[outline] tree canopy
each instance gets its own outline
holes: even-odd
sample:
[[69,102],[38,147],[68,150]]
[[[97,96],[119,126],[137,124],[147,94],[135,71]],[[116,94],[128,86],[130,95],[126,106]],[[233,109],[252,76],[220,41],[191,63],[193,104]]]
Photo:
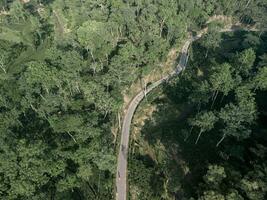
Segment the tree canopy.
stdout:
[[[117,126],[125,99],[123,95],[145,72],[160,71],[160,66],[167,61],[167,55],[173,49],[178,49],[190,31],[195,32],[207,26],[206,22],[214,16],[224,15],[251,26],[261,27],[266,25],[266,0],[243,1],[229,0],[218,1],[212,0],[145,0],[85,0],[1,0],[0,5],[0,149],[0,199],[24,200],[45,199],[96,199],[103,200],[115,198],[114,176],[116,167],[117,137],[120,130]],[[248,34],[239,46],[242,50],[229,53],[236,62],[229,63],[219,62],[203,72],[206,78],[189,76],[185,77],[190,86],[184,85],[184,92],[177,94],[180,99],[184,98],[193,104],[199,101],[199,108],[203,108],[199,115],[191,116],[194,136],[198,133],[200,144],[214,128],[224,126],[235,131],[225,134],[225,141],[232,137],[241,141],[252,135],[249,128],[256,118],[256,103],[257,95],[266,89],[266,48],[261,45],[265,36],[261,38]],[[199,46],[205,53],[201,58],[212,64],[210,57],[219,49],[223,39],[216,29],[207,34]],[[164,187],[154,182],[159,190],[156,196],[146,192],[143,199],[159,199],[160,189],[168,188],[175,193],[180,190],[177,179],[178,175],[171,171],[168,175],[173,177]],[[261,198],[264,192],[256,194],[260,189],[250,188],[255,182],[251,182],[252,170],[242,180],[240,184],[251,198]],[[139,187],[148,187],[153,174],[138,162],[134,162],[134,166],[141,166],[140,180],[145,180]],[[217,143],[224,135],[224,131],[219,129],[218,134],[214,134]],[[222,195],[218,192],[208,190],[203,194],[207,196]],[[255,175],[259,185],[265,186],[261,175]],[[239,195],[232,190],[228,195],[234,198]],[[222,98],[223,106],[219,108],[217,104]],[[159,150],[158,154],[164,161],[165,157]],[[235,100],[227,102],[230,95]],[[248,84],[244,90],[240,87],[244,84]],[[207,107],[214,107],[210,111]]]

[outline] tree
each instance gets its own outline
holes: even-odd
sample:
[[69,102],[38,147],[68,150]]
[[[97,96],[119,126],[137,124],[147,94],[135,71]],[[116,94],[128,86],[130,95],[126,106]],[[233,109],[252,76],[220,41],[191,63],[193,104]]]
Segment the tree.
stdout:
[[260,67],[255,77],[253,78],[252,83],[254,86],[254,90],[260,89],[261,90],[266,90],[267,88],[267,67],[262,67],[261,69]]
[[209,78],[210,86],[211,84],[211,89],[213,92],[212,99],[213,101],[211,107],[213,107],[213,105],[216,99],[219,92],[221,92],[223,93],[223,97],[227,95],[234,87],[235,83],[233,77],[232,79],[231,70],[231,65],[226,63],[222,64],[215,67],[214,66],[212,73]]
[[[99,66],[101,71],[103,68],[103,62],[107,60],[109,55],[112,50],[116,45],[117,41],[115,37],[112,36],[112,29],[114,29],[114,24],[112,23],[106,24],[102,22],[92,21],[87,21],[83,23],[83,24],[77,31],[77,38],[80,44],[85,47],[86,50],[90,52],[92,58],[94,63],[93,62],[92,67],[95,74],[96,71]],[[100,62],[100,64],[95,62],[97,58]],[[107,28],[110,27],[110,29]]]
[[262,67],[267,66],[267,53],[266,53],[261,56],[260,57],[260,61],[258,65],[260,67]]
[[15,145],[17,149],[13,149],[9,147],[6,147],[0,157],[1,162],[0,173],[5,175],[1,177],[2,183],[0,187],[1,192],[1,196],[13,199],[22,198],[34,199],[38,197],[42,198],[46,195],[39,189],[44,185],[48,184],[51,176],[55,177],[60,176],[65,169],[66,166],[61,160],[55,159],[55,155],[48,154],[44,154],[49,147],[41,141],[37,141],[32,144],[27,144],[27,140],[21,140],[17,142],[13,141],[13,145]]
[[260,43],[260,38],[257,36],[250,33],[249,33],[245,35],[245,39],[243,40],[242,45],[244,49],[257,49],[257,48]]
[[0,67],[3,73],[4,71],[5,75],[7,73],[6,70],[6,62],[7,58],[6,60],[7,54],[8,53],[4,53],[3,51],[3,53],[0,57]]
[[255,167],[254,165],[254,170],[248,172],[240,181],[239,186],[246,195],[248,199],[253,200],[260,200],[265,198],[267,190],[267,185],[266,181],[267,175],[266,165],[256,165]]
[[210,165],[209,167],[208,165],[208,170],[206,174],[203,178],[206,184],[209,185],[210,188],[218,189],[218,188],[221,184],[222,180],[226,178],[226,174],[224,170],[224,167],[216,165]]
[[225,107],[221,109],[218,115],[219,119],[223,122],[224,126],[225,127],[221,130],[223,134],[223,135],[216,145],[218,147],[225,138],[227,136],[233,136],[239,140],[243,139],[248,138],[251,132],[246,126],[248,124],[252,124],[254,121],[256,117],[256,110],[255,101],[253,97],[253,94],[250,93],[248,88],[241,87],[237,92],[237,96],[238,106],[231,103],[226,105]]
[[12,19],[16,22],[19,22],[20,20],[24,21],[26,20],[26,16],[27,14],[24,9],[23,7],[23,3],[19,0],[15,0],[15,2],[14,0],[10,6],[9,14],[10,14]]
[[202,133],[205,132],[209,131],[213,128],[215,123],[217,120],[217,118],[214,113],[210,111],[211,112],[205,112],[199,113],[195,116],[196,117],[192,119],[188,122],[194,127],[195,126],[199,128],[200,129],[195,144],[197,144],[200,138]]
[[[255,99],[258,95],[239,86],[255,87],[259,90],[265,88],[263,73],[259,71],[253,78],[253,63],[241,60],[240,65],[248,65],[248,71],[237,74],[233,68],[222,67],[220,63],[229,62],[223,57],[218,57],[216,51],[225,35],[219,33],[217,24],[205,22],[212,16],[228,15],[234,18],[241,18],[248,23],[264,26],[266,21],[266,0],[241,1],[231,0],[168,0],[82,0],[1,0],[0,5],[0,133],[0,199],[29,199],[33,200],[46,199],[64,199],[69,200],[92,199],[105,200],[114,198],[114,173],[116,165],[113,130],[116,130],[116,116],[123,106],[123,96],[134,82],[138,82],[138,76],[141,71],[145,75],[161,70],[170,49],[179,48],[189,32],[202,29],[208,26],[209,32],[205,37],[199,49],[207,51],[206,59],[200,51],[203,63],[198,63],[198,57],[190,68],[179,78],[179,82],[170,81],[176,86],[168,92],[175,104],[183,102],[189,107],[188,112],[195,112],[194,108],[198,106],[199,113],[193,121],[199,132],[197,141],[204,132],[216,127],[223,133],[222,127],[229,124],[234,114],[230,112],[228,121],[218,122],[217,112],[221,107],[217,105],[213,112],[203,112],[213,95],[213,102],[220,93],[225,97],[224,103],[231,103],[237,108],[231,107],[237,113],[240,109],[241,128],[237,128],[232,125],[225,129],[227,133],[254,128],[251,124],[255,116]],[[156,151],[157,163],[153,163],[147,155],[134,157],[133,176],[129,174],[134,184],[130,183],[137,192],[135,198],[156,200],[176,197],[183,193],[190,196],[185,186],[186,182],[181,172],[173,167],[180,163],[169,162],[168,156],[176,154],[169,142],[164,138],[180,138],[170,134],[176,131],[176,127],[167,134],[165,125],[164,134],[155,145]],[[222,180],[222,188],[217,191],[208,188],[204,194],[208,198],[224,196],[239,199],[239,190],[246,199],[261,197],[265,189],[250,189],[255,182],[263,188],[264,179],[260,178],[264,170],[260,169],[256,176],[247,173],[251,164],[251,159],[245,162],[250,163],[243,172],[245,181],[228,181],[229,175]],[[220,155],[228,156],[223,147],[217,152],[211,152],[215,159],[200,148],[208,142],[203,140],[203,144],[190,149],[194,152],[202,150],[200,155],[209,159],[199,159],[202,163],[191,169],[191,163],[196,163],[186,156],[185,151],[178,151],[192,173],[190,188],[197,188],[199,176],[194,174],[204,174],[205,164],[212,160],[215,166],[223,166],[227,175],[226,161],[220,159]],[[265,34],[261,32],[261,40],[254,34],[247,34],[239,43],[241,48],[249,45],[255,50],[257,63],[265,48]],[[241,186],[222,192],[225,186],[224,181],[229,185],[236,183]],[[207,175],[217,177],[222,175],[221,170],[217,169]],[[195,77],[196,66],[204,73]],[[225,143],[235,148],[235,139]],[[227,165],[234,165],[233,159],[229,159]],[[249,138],[248,143],[254,144],[254,138]],[[264,58],[258,66],[263,67]],[[216,56],[213,63],[210,55]],[[250,149],[249,145],[244,145],[244,149]],[[176,148],[183,148],[182,142]],[[185,131],[189,127],[182,127]],[[235,119],[236,125],[240,122]],[[238,145],[243,147],[240,141]]]
[[199,200],[225,200],[224,196],[221,194],[215,191],[209,190],[210,191],[205,191],[203,195],[203,196],[200,197]]
[[232,189],[234,190],[232,190],[225,196],[225,200],[244,200],[244,198],[237,192],[239,191]]
[[202,109],[201,108],[201,105],[206,105],[210,100],[209,96],[211,96],[212,90],[211,92],[211,87],[208,81],[206,80],[204,80],[199,83],[194,84],[194,89],[189,92],[189,101],[194,104],[198,104],[198,110]]
[[255,61],[256,57],[254,50],[251,48],[249,49],[247,49],[238,54],[236,60],[236,72],[241,75],[245,77],[247,77],[251,71]]
[[221,40],[221,34],[216,30],[211,30],[211,31],[204,35],[204,37],[201,43],[202,46],[206,48],[206,53],[205,57],[207,58],[209,50],[213,50],[217,48],[218,47],[219,47]]

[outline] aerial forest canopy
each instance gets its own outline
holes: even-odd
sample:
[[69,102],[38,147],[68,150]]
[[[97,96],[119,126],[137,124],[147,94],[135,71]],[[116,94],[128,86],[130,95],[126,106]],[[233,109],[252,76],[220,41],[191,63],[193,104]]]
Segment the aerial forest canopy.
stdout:
[[[135,132],[132,141],[130,165],[130,192],[133,199],[193,199],[206,200],[264,200],[267,196],[267,123],[267,36],[266,32],[260,36],[255,32],[237,31],[232,33],[220,33],[216,36],[218,40],[208,47],[210,35],[206,35],[200,40],[193,43],[187,68],[183,74],[162,87],[162,93],[159,97],[152,94],[148,98],[149,106],[153,108],[154,112],[141,128],[140,134]],[[141,105],[142,109],[148,109],[145,105]]]
[[[0,199],[15,200],[41,200],[54,199],[58,200],[87,199],[109,200],[115,198],[114,182],[116,163],[116,134],[113,130],[124,103],[123,92],[139,79],[143,72],[158,69],[161,63],[165,62],[167,55],[171,48],[179,48],[189,32],[196,32],[207,26],[206,22],[214,16],[226,16],[245,25],[253,26],[257,29],[267,29],[267,4],[266,0],[128,0],[0,0]],[[234,137],[239,142],[254,136],[253,131],[257,125],[255,121],[260,112],[266,118],[266,35],[260,32],[247,35],[242,43],[243,47],[220,58],[226,61],[214,62],[219,37],[215,31],[206,35],[199,47],[204,56],[194,52],[194,60],[189,62],[194,66],[198,66],[197,62],[202,62],[202,66],[206,65],[204,79],[191,77],[195,74],[190,70],[174,84],[183,86],[182,82],[191,82],[184,85],[187,92],[183,92],[184,97],[175,96],[176,100],[192,102],[200,111],[188,120],[189,126],[193,128],[192,135],[199,134],[196,143],[201,143],[205,134],[216,126],[220,137],[215,136],[216,144],[221,148],[229,138]],[[211,165],[204,179],[204,184],[199,189],[199,199],[218,199],[228,183],[240,183],[240,187],[248,188],[241,195],[248,199],[263,199],[266,191],[266,162],[264,162],[266,148],[252,139],[254,146],[249,153],[257,154],[258,158],[250,169],[236,175],[235,182],[224,181],[228,169],[222,165]],[[164,197],[149,195],[143,199],[169,199],[168,195]],[[267,127],[262,127],[256,137],[261,138]],[[231,190],[229,199],[235,199],[236,190]],[[176,194],[177,182],[172,182],[174,190],[169,193]],[[138,168],[142,175],[147,169],[143,166]],[[175,86],[167,91],[182,89]],[[234,163],[228,165],[238,171]],[[219,101],[226,106],[217,107]],[[257,186],[262,193],[254,192]],[[227,149],[233,151],[234,143]],[[197,198],[197,194],[192,192],[192,197]],[[254,178],[260,181],[254,184]]]

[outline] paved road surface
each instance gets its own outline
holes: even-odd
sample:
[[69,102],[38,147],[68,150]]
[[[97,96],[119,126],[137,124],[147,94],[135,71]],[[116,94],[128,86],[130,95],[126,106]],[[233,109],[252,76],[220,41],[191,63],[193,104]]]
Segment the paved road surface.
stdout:
[[[127,196],[127,162],[128,148],[130,129],[131,121],[135,111],[137,107],[142,100],[145,96],[145,92],[141,90],[134,98],[131,102],[126,113],[123,121],[121,138],[120,147],[117,163],[116,186],[116,200],[126,200]],[[183,46],[180,59],[178,64],[175,70],[168,75],[157,81],[152,84],[147,88],[146,93],[148,93],[161,84],[165,81],[174,76],[180,74],[181,71],[185,69],[187,63],[188,57],[188,51],[189,47],[192,42],[201,38],[204,33],[195,36],[187,40]],[[239,28],[234,28],[230,29],[223,29],[218,32],[231,32],[236,31],[241,29]],[[250,31],[258,31],[257,29],[253,30],[247,30]]]
[[[141,90],[134,98],[131,102],[126,113],[123,121],[121,138],[120,149],[118,157],[117,173],[116,178],[116,188],[117,190],[116,195],[116,199],[119,200],[126,200],[127,194],[127,162],[128,148],[130,128],[132,118],[137,107],[142,100],[145,96],[145,92]],[[175,70],[168,75],[157,81],[152,84],[147,88],[146,93],[148,93],[168,79],[175,75],[177,75],[185,68],[188,58],[188,49],[192,41],[193,41],[201,37],[201,35],[199,35],[186,41],[182,49],[181,53],[181,57],[177,66]]]

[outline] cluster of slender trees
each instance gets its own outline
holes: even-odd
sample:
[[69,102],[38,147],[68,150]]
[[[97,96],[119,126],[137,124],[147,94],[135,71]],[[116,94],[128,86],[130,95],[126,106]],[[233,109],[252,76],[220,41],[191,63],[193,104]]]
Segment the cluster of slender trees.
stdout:
[[[192,128],[185,140],[193,140],[196,138],[195,145],[202,139],[201,143],[210,143],[210,145],[214,145],[221,158],[209,161],[207,173],[203,176],[203,180],[198,187],[198,195],[199,199],[252,199],[258,200],[266,198],[267,187],[266,180],[267,176],[266,165],[266,122],[266,103],[267,77],[266,54],[266,34],[254,33],[239,34],[238,36],[229,43],[231,50],[226,50],[218,49],[208,57],[207,65],[203,65],[199,56],[200,62],[192,60],[192,65],[199,67],[204,71],[202,76],[195,79],[195,87],[201,88],[191,99],[196,105],[197,112],[188,120],[188,126]],[[201,49],[201,42],[195,46]],[[202,43],[205,44],[205,38]],[[207,134],[204,138],[201,136]]]
[[[241,199],[261,200],[266,198],[267,187],[266,154],[266,136],[267,82],[266,47],[267,37],[266,33],[252,32],[244,32],[240,32],[220,34],[214,33],[209,33],[200,40],[194,43],[190,51],[189,63],[185,71],[177,78],[164,87],[165,98],[164,103],[168,102],[171,106],[159,104],[157,111],[152,115],[152,119],[147,121],[142,130],[140,138],[135,142],[136,149],[131,158],[130,167],[131,173],[130,178],[132,186],[130,191],[132,196],[139,194],[138,198],[149,199],[169,199],[178,198],[207,200],[214,199],[224,200]],[[217,39],[211,42],[210,38]],[[213,37],[209,34],[217,34]]]

